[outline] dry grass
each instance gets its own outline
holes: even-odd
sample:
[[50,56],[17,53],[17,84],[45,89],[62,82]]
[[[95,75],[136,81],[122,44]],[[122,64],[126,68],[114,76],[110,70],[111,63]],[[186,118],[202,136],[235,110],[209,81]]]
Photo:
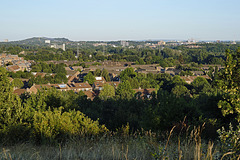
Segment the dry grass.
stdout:
[[150,132],[136,132],[135,134],[127,135],[126,134],[120,135],[103,135],[102,137],[82,138],[74,138],[70,140],[64,144],[59,144],[54,146],[46,145],[40,145],[40,146],[29,143],[25,143],[12,146],[0,146],[0,159],[17,159],[40,160],[71,160],[75,159],[80,160],[109,160],[145,160],[158,159],[199,160],[208,160],[221,159],[220,155],[215,146],[213,142],[205,142],[201,138],[200,133],[203,127],[202,125],[201,127],[195,128],[185,137],[183,136],[177,136],[173,134],[174,128],[171,131],[166,137],[161,140],[154,133]]

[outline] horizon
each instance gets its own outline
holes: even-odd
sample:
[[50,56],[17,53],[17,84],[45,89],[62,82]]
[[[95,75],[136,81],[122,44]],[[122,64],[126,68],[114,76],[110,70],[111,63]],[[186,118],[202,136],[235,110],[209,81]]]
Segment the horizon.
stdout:
[[[224,40],[217,39],[205,40],[207,39],[201,40],[197,40],[193,38],[185,39],[125,39],[109,40],[73,40],[67,37],[50,37],[42,36],[36,37],[38,36],[32,36],[34,37],[23,38],[25,39],[11,40],[7,39],[9,41],[7,42],[14,42],[26,40],[33,38],[45,38],[50,40],[52,39],[56,39],[60,38],[59,39],[63,38],[73,42],[80,42],[82,41],[89,42],[87,41],[92,42],[108,42],[115,41],[113,42],[120,41],[140,41],[138,42],[147,41],[163,41],[167,42],[174,41],[188,41],[190,39],[196,40],[198,42],[212,42],[220,40],[222,42],[230,42],[232,41],[239,42],[240,40],[226,40],[228,39]],[[4,40],[7,40],[5,39],[0,39],[0,42],[4,42]]]
[[94,0],[86,1],[68,0],[70,1],[58,0],[46,1],[48,0],[36,1],[23,0],[21,1],[13,0],[2,2],[2,9],[0,10],[2,22],[0,29],[0,41],[7,39],[11,41],[21,40],[33,37],[66,37],[73,41],[108,41],[129,40],[134,41],[162,39],[171,40],[187,40],[192,38],[198,41],[212,41],[216,40],[227,41],[240,41],[240,22],[236,20],[240,18],[240,12],[238,8],[240,1],[234,0],[227,1],[221,0],[201,1],[183,0],[185,1],[171,0],[172,1],[158,0],[141,1],[133,0],[129,1],[125,0],[119,1],[114,1],[106,0],[100,1]]

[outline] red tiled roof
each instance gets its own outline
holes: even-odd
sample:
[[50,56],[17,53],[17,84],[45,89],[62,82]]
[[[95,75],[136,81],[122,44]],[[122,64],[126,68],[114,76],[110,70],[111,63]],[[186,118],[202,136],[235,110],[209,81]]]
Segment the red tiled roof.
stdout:
[[96,96],[95,92],[91,91],[83,91],[86,96],[90,99],[93,100]]
[[46,74],[47,73],[43,73],[37,72],[39,73],[36,73],[35,77],[38,77],[39,76],[43,78]]
[[69,84],[71,90],[72,89],[79,89],[88,88],[92,88],[89,83],[85,82],[83,83],[73,83]]
[[15,94],[20,95],[24,93],[25,91],[26,93],[26,89],[17,89],[12,92]]
[[105,83],[104,83],[100,81],[96,81],[95,83],[94,81],[94,86],[97,87],[103,87]]
[[8,69],[8,70],[12,71],[16,71],[21,69],[20,68],[18,65],[15,65],[7,67]]

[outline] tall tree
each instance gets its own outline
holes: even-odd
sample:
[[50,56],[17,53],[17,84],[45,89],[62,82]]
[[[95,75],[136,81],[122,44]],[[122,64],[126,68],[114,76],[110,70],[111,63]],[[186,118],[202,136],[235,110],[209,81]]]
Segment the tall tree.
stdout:
[[115,95],[115,88],[112,86],[108,84],[104,84],[103,89],[103,91],[102,89],[99,95],[99,96],[102,100],[106,100],[110,98],[113,98]]
[[118,95],[123,99],[130,99],[132,98],[134,94],[134,90],[132,90],[130,83],[128,80],[125,81],[119,84],[118,89],[117,87],[116,94]]
[[90,71],[84,78],[84,82],[86,82],[86,81],[91,85],[96,81],[94,76]]
[[101,75],[102,73],[103,78],[104,77],[106,81],[110,81],[109,72],[105,69],[103,69]]
[[240,49],[238,49],[236,53],[230,53],[230,50],[227,50],[226,53],[226,58],[227,56],[224,72],[220,81],[219,79],[219,85],[221,89],[222,89],[224,93],[223,96],[223,100],[220,100],[218,104],[218,107],[221,108],[222,114],[225,116],[231,114],[237,115],[236,116],[236,118],[239,122],[240,120],[240,75]]

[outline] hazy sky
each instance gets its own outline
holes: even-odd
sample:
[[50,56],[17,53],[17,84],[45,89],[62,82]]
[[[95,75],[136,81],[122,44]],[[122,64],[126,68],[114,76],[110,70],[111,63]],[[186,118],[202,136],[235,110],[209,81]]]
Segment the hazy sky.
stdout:
[[155,39],[186,39],[193,38],[199,40],[240,40],[240,0],[2,0],[0,3],[0,41],[5,39],[14,40],[19,40],[34,37],[64,37],[73,40],[132,40]]

